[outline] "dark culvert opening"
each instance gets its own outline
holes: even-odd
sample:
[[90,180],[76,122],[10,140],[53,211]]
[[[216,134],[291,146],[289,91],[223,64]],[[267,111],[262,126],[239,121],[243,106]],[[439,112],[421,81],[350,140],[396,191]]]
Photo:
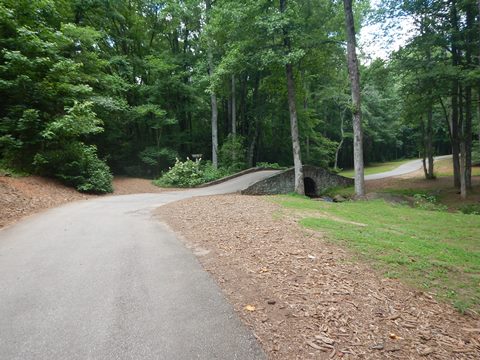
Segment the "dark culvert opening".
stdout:
[[316,197],[317,195],[317,189],[315,181],[312,178],[306,177],[304,179],[304,185],[305,195],[309,197]]

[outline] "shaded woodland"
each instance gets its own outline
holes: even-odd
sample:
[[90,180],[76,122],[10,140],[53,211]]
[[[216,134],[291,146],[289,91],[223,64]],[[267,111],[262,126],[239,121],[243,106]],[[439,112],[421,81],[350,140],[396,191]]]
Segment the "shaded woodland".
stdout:
[[[83,191],[109,192],[112,174],[157,178],[179,159],[198,154],[214,169],[218,167],[230,172],[265,162],[291,167],[298,157],[303,163],[336,169],[353,167],[352,101],[348,71],[344,3],[339,1],[283,0],[165,0],[0,0],[0,141],[1,167],[59,178]],[[471,166],[479,159],[480,75],[479,6],[476,1],[389,1],[373,11],[368,1],[357,1],[352,6],[357,34],[365,22],[397,23],[402,19],[410,19],[414,29],[408,42],[388,59],[367,60],[370,48],[358,49],[362,98],[363,156],[365,163],[416,157],[424,157],[426,178],[434,178],[433,155],[453,153],[455,175],[453,184],[466,193],[471,184]],[[292,151],[292,134],[298,138],[298,150]],[[387,33],[394,38],[396,29],[390,28]],[[296,118],[297,130],[292,124],[292,115]]]

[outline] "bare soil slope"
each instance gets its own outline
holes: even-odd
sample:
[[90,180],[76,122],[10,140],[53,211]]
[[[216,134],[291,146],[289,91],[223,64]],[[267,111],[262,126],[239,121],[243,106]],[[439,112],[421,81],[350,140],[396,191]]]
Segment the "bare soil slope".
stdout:
[[[0,176],[0,228],[15,222],[24,217],[45,209],[57,206],[68,202],[88,199],[96,195],[88,195],[80,193],[74,189],[65,186],[55,180],[34,176],[16,178],[14,177]],[[150,180],[131,178],[115,178],[113,183],[114,187],[114,195],[119,195],[141,193],[152,193],[166,191],[153,185]]]

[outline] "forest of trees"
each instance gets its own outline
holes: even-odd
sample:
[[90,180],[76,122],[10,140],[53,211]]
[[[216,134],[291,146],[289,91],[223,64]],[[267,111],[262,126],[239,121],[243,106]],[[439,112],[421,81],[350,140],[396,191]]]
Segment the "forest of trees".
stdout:
[[[154,178],[174,164],[176,158],[184,159],[198,153],[214,167],[241,169],[264,161],[290,167],[300,156],[303,163],[338,169],[353,166],[352,118],[354,114],[347,63],[347,39],[344,2],[320,0],[0,0],[0,166],[58,178],[82,191],[107,192],[111,190],[111,173]],[[433,155],[453,153],[455,174],[454,185],[466,192],[471,185],[471,165],[478,153],[480,106],[480,1],[468,0],[431,1],[389,0],[372,12],[368,0],[352,3],[357,34],[366,20],[394,24],[396,19],[410,19],[414,26],[409,41],[387,60],[375,59],[368,62],[369,48],[359,50],[362,99],[363,155],[365,163],[422,156],[425,160],[425,177],[434,178]],[[291,149],[297,123],[298,149]]]

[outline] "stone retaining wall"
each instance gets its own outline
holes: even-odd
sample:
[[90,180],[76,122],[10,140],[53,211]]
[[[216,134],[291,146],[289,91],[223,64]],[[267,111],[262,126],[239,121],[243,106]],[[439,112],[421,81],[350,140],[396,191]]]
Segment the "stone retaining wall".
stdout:
[[[242,194],[251,195],[263,195],[286,194],[294,192],[294,169],[292,168],[279,173],[258,182],[254,184],[242,191]],[[306,180],[310,183],[314,183],[314,189],[310,189],[310,196],[319,195],[329,188],[338,187],[345,187],[354,185],[354,180],[330,172],[322,168],[306,165],[303,167],[304,171],[304,178],[313,180],[313,182]]]

